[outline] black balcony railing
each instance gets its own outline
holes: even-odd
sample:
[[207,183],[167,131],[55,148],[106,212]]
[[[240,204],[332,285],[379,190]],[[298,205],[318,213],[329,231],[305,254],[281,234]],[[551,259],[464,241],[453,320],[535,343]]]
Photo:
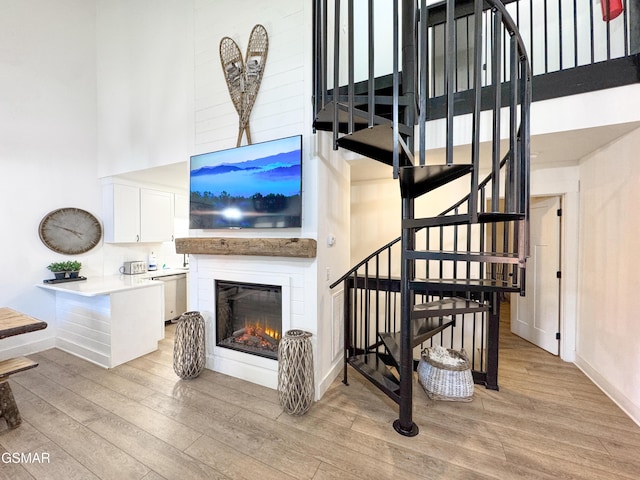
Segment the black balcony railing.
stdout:
[[[513,0],[503,2],[517,25],[529,56],[534,80],[533,101],[636,83],[640,78],[640,0],[602,0],[611,9],[616,1],[621,1],[623,12],[609,21],[603,20],[603,11],[600,0]],[[454,88],[457,93],[467,91],[473,84],[474,21],[471,2],[467,9],[459,9],[455,24],[456,51]],[[445,33],[444,22],[444,4],[437,3],[429,6],[430,42],[429,59],[432,73],[430,81],[431,97],[440,97],[446,92],[444,46]],[[482,85],[492,85],[495,73],[489,56],[483,55],[482,76]],[[505,57],[501,60],[500,79],[504,82],[509,81],[510,69],[505,49]],[[491,51],[494,36],[486,36],[481,47],[484,53]],[[489,13],[485,11],[483,29],[491,29]],[[504,44],[509,40],[503,36],[500,41]],[[433,116],[439,116],[437,107]]]

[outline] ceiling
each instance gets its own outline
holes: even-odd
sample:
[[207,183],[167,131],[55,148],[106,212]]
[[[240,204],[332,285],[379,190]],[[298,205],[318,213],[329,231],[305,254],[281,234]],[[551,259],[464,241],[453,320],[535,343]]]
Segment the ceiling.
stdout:
[[[640,127],[640,121],[621,124],[532,136],[531,141],[531,169],[560,167],[577,165],[581,159],[628,133]],[[391,177],[391,167],[366,158],[351,160],[351,181],[364,181]],[[444,163],[444,149],[437,149],[427,153],[429,162]],[[491,147],[489,143],[481,144],[481,158],[488,162],[491,157]],[[454,147],[454,155],[470,157],[470,146]],[[507,151],[508,147],[505,142],[502,147],[503,151]]]
[[[633,130],[640,128],[640,121],[621,124],[533,136],[531,140],[531,169],[559,167],[577,165],[581,159],[610,143]],[[158,184],[186,190],[189,184],[188,161],[132,172],[119,176],[137,182]],[[391,177],[391,167],[367,158],[354,158],[349,160],[351,167],[351,181],[364,181]],[[443,163],[444,149],[438,149],[428,153],[428,159]],[[481,158],[486,159],[491,159],[490,144],[482,144],[481,149]],[[455,147],[455,154],[469,156],[469,146]],[[503,152],[508,146],[503,145]]]

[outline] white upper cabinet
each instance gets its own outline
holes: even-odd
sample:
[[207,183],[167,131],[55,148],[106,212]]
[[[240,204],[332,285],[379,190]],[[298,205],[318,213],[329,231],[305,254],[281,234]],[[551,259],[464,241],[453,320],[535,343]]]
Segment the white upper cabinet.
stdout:
[[164,242],[173,240],[173,194],[166,192],[141,188],[140,191],[140,241],[145,242]]
[[128,185],[114,184],[103,185],[104,235],[104,241],[108,243],[163,242],[173,240],[174,210],[173,193]]
[[185,195],[175,194],[174,199],[175,205],[174,210],[174,214],[175,218],[185,219],[189,219],[189,198]]

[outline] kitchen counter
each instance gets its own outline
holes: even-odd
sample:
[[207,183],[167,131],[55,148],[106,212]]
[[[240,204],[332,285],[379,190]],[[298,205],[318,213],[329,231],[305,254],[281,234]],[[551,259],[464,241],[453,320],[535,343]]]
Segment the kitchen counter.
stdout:
[[37,286],[48,291],[55,295],[56,313],[55,317],[56,331],[56,347],[104,367],[111,368],[156,350],[158,341],[164,337],[164,283],[142,275],[114,275],[101,277],[91,277],[86,280],[53,284],[41,284]]
[[186,274],[189,272],[188,268],[167,268],[160,270],[147,272],[143,274],[131,275],[115,275],[99,277],[89,277],[85,280],[47,284],[38,284],[37,286],[45,289],[85,296],[93,296],[110,294],[115,292],[148,287],[158,283],[152,278],[182,274]]
[[45,289],[89,297],[94,296],[111,294],[115,292],[149,287],[158,283],[145,274],[141,275],[118,275],[99,277],[89,277],[85,280],[50,284],[38,284],[38,287]]

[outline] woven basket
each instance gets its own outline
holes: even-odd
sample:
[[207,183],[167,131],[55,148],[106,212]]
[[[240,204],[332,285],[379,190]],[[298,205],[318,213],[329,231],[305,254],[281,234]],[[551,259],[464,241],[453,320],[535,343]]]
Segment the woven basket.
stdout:
[[449,356],[457,361],[458,365],[448,365],[433,359],[433,348],[425,348],[422,353],[417,369],[419,383],[430,398],[436,400],[457,401],[468,402],[472,401],[474,386],[470,363],[464,350],[458,351],[450,349],[446,349]]

